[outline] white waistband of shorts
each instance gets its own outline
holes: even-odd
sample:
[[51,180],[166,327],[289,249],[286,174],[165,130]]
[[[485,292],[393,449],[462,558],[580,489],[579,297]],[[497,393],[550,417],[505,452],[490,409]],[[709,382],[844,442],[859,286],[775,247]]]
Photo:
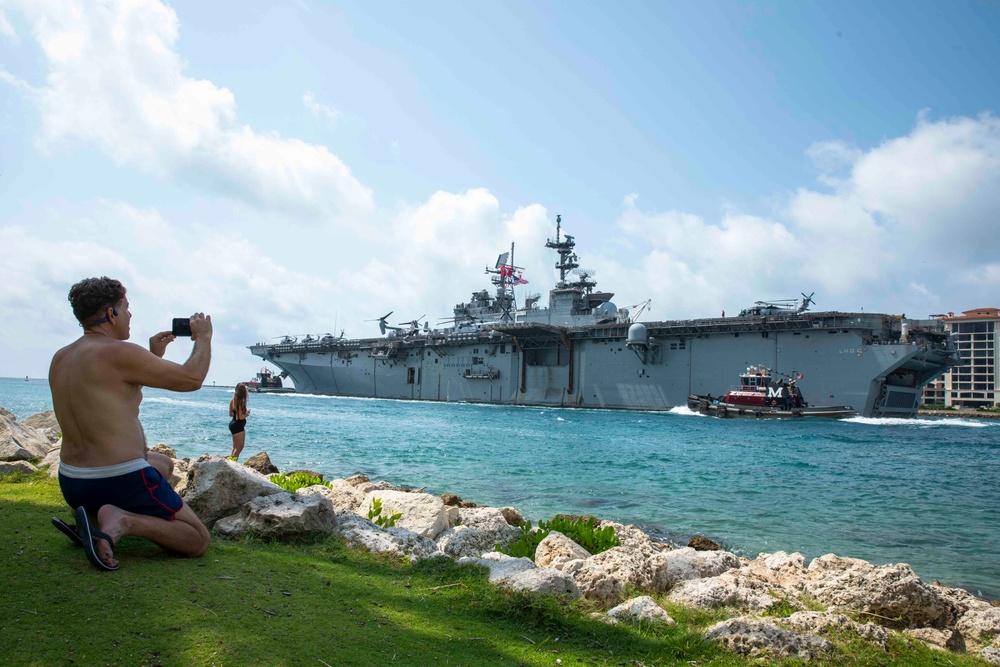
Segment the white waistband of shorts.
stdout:
[[60,462],[59,469],[60,474],[70,478],[83,479],[95,479],[108,478],[130,473],[143,469],[150,466],[149,462],[145,459],[140,458],[109,466],[85,468],[73,466]]

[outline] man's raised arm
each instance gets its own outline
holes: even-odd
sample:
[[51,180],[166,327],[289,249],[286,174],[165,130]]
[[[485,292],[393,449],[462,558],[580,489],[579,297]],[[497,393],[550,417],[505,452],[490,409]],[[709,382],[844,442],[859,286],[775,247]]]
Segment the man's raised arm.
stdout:
[[162,359],[166,347],[175,337],[165,331],[153,336],[150,340],[150,350],[147,351],[139,346],[130,344],[123,347],[121,357],[125,380],[134,384],[183,392],[194,391],[201,388],[209,370],[211,355],[211,341],[213,330],[210,316],[206,316],[201,313],[195,313],[191,318],[191,325],[193,348],[189,359],[181,364]]

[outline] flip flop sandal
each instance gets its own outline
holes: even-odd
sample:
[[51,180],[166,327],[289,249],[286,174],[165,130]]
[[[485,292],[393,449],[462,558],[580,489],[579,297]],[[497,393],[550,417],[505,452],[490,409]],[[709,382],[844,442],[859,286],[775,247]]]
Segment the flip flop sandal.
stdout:
[[85,507],[81,506],[76,511],[77,528],[79,532],[87,558],[94,566],[106,571],[113,571],[119,569],[119,565],[110,566],[103,561],[98,555],[95,548],[96,539],[105,539],[111,547],[113,556],[114,548],[114,544],[110,536],[98,530],[91,530],[89,519]]
[[84,544],[75,525],[71,526],[67,524],[58,517],[52,517],[51,522],[55,527],[69,538],[76,546],[83,547]]

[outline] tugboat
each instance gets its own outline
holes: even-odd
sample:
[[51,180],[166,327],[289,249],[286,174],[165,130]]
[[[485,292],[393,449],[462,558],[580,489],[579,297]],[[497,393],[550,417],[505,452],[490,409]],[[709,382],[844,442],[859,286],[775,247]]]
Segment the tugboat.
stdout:
[[286,392],[291,392],[295,389],[283,387],[281,376],[273,374],[268,368],[264,367],[256,375],[253,379],[245,383],[249,391],[258,393],[265,392],[271,392],[275,393]]
[[733,387],[721,398],[714,398],[710,395],[689,395],[688,407],[693,411],[722,418],[732,417],[767,418],[785,418],[818,417],[841,418],[858,414],[851,406],[810,406],[803,398],[801,391],[795,384],[804,377],[799,373],[774,380],[772,371],[763,365],[748,367],[745,372],[740,374],[740,385]]

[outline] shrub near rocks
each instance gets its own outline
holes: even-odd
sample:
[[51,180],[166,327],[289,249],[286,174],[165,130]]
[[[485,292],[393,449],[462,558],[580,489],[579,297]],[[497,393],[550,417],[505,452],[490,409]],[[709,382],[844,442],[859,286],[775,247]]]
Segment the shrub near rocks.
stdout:
[[549,521],[539,521],[538,527],[533,529],[530,521],[526,521],[521,527],[524,533],[520,539],[505,547],[498,545],[497,550],[512,556],[534,558],[538,546],[551,532],[556,531],[568,537],[585,549],[590,554],[596,554],[621,545],[616,536],[614,528],[610,526],[598,527],[599,522],[592,517],[569,517],[559,514]]

